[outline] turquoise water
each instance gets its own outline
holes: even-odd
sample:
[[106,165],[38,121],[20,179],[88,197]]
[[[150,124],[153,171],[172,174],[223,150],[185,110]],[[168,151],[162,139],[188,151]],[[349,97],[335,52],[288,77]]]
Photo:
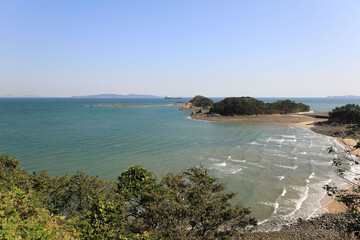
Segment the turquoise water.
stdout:
[[[153,99],[0,99],[0,153],[8,153],[20,159],[25,170],[39,172],[45,170],[52,175],[71,174],[82,171],[90,175],[97,175],[104,179],[115,179],[130,165],[141,165],[160,176],[168,172],[179,172],[184,169],[202,164],[215,176],[225,183],[228,189],[238,193],[236,201],[240,201],[245,206],[250,206],[254,215],[260,219],[283,223],[301,217],[309,217],[323,210],[318,202],[325,193],[321,187],[334,177],[331,167],[333,155],[326,154],[326,148],[333,144],[332,138],[314,133],[305,128],[282,125],[260,124],[231,124],[197,121],[188,119],[184,112],[175,107],[130,108],[100,107],[96,105],[114,103],[139,105],[146,104],[152,105],[173,103],[177,100]],[[293,99],[309,104],[313,110],[330,110],[335,107],[352,102],[360,104],[360,100],[306,99]],[[267,102],[275,99],[262,99]]]

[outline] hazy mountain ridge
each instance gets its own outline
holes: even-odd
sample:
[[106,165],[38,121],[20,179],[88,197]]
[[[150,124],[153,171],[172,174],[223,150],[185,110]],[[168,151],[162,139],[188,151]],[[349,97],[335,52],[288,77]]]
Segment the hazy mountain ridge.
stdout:
[[360,98],[360,96],[350,95],[346,95],[342,96],[328,96],[325,98]]
[[72,98],[160,98],[159,96],[151,95],[132,94],[123,95],[115,94],[96,94],[98,95],[94,95],[76,96],[72,96]]

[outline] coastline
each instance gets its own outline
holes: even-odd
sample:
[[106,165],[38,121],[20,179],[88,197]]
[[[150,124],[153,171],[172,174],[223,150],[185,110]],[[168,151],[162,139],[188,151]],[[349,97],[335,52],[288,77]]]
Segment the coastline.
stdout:
[[[327,121],[327,118],[320,118],[310,115],[305,113],[295,114],[281,114],[265,115],[243,116],[225,116],[204,114],[200,113],[194,114],[189,114],[189,118],[195,120],[214,122],[227,123],[261,123],[278,124],[282,124],[300,127],[304,127],[312,131],[323,135],[332,137],[338,144],[343,145],[346,149],[351,151],[352,149],[357,143],[354,139],[346,138],[344,139],[326,134],[326,132],[322,132],[314,131],[315,123]],[[327,194],[319,200],[320,203],[327,213],[332,214],[342,213],[346,211],[346,206],[343,204],[338,202]],[[352,151],[355,155],[359,155],[360,149],[357,149],[356,152]]]

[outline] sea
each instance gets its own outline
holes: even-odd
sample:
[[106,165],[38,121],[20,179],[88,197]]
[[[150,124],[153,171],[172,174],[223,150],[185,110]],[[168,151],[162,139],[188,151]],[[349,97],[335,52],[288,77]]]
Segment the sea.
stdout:
[[[97,106],[109,104],[140,105],[166,105],[180,100],[172,99],[120,99],[46,98],[0,98],[0,154],[7,153],[20,159],[23,169],[29,172],[47,171],[51,176],[72,175],[79,171],[106,180],[116,180],[118,176],[130,166],[140,165],[162,178],[167,172],[176,173],[195,166],[202,166],[209,169],[209,173],[225,184],[227,191],[237,192],[234,202],[239,202],[245,207],[250,207],[252,214],[261,223],[272,227],[290,223],[301,217],[307,219],[327,211],[319,202],[326,194],[323,186],[331,182],[340,182],[332,168],[332,159],[338,156],[339,152],[328,154],[327,147],[341,148],[334,138],[315,133],[306,128],[279,124],[243,123],[219,123],[193,120],[188,117],[189,112],[179,111],[177,107],[170,106],[162,107],[128,108]],[[350,103],[360,104],[360,99],[306,98],[289,98],[292,100],[310,105],[313,111],[325,111]],[[266,102],[280,100],[277,98],[258,98]],[[222,100],[216,97],[215,101]],[[181,101],[191,100],[186,98]]]

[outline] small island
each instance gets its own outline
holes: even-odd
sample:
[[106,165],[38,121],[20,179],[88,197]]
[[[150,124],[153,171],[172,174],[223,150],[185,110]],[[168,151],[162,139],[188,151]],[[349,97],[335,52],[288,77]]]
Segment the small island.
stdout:
[[191,119],[208,121],[221,122],[264,123],[272,123],[291,124],[309,127],[309,124],[316,122],[325,121],[328,117],[328,111],[310,111],[310,106],[289,100],[280,100],[273,103],[266,103],[260,100],[250,97],[228,97],[219,102],[214,103],[211,99],[201,96],[196,96],[184,106],[180,110],[192,111],[193,112],[189,115]]

